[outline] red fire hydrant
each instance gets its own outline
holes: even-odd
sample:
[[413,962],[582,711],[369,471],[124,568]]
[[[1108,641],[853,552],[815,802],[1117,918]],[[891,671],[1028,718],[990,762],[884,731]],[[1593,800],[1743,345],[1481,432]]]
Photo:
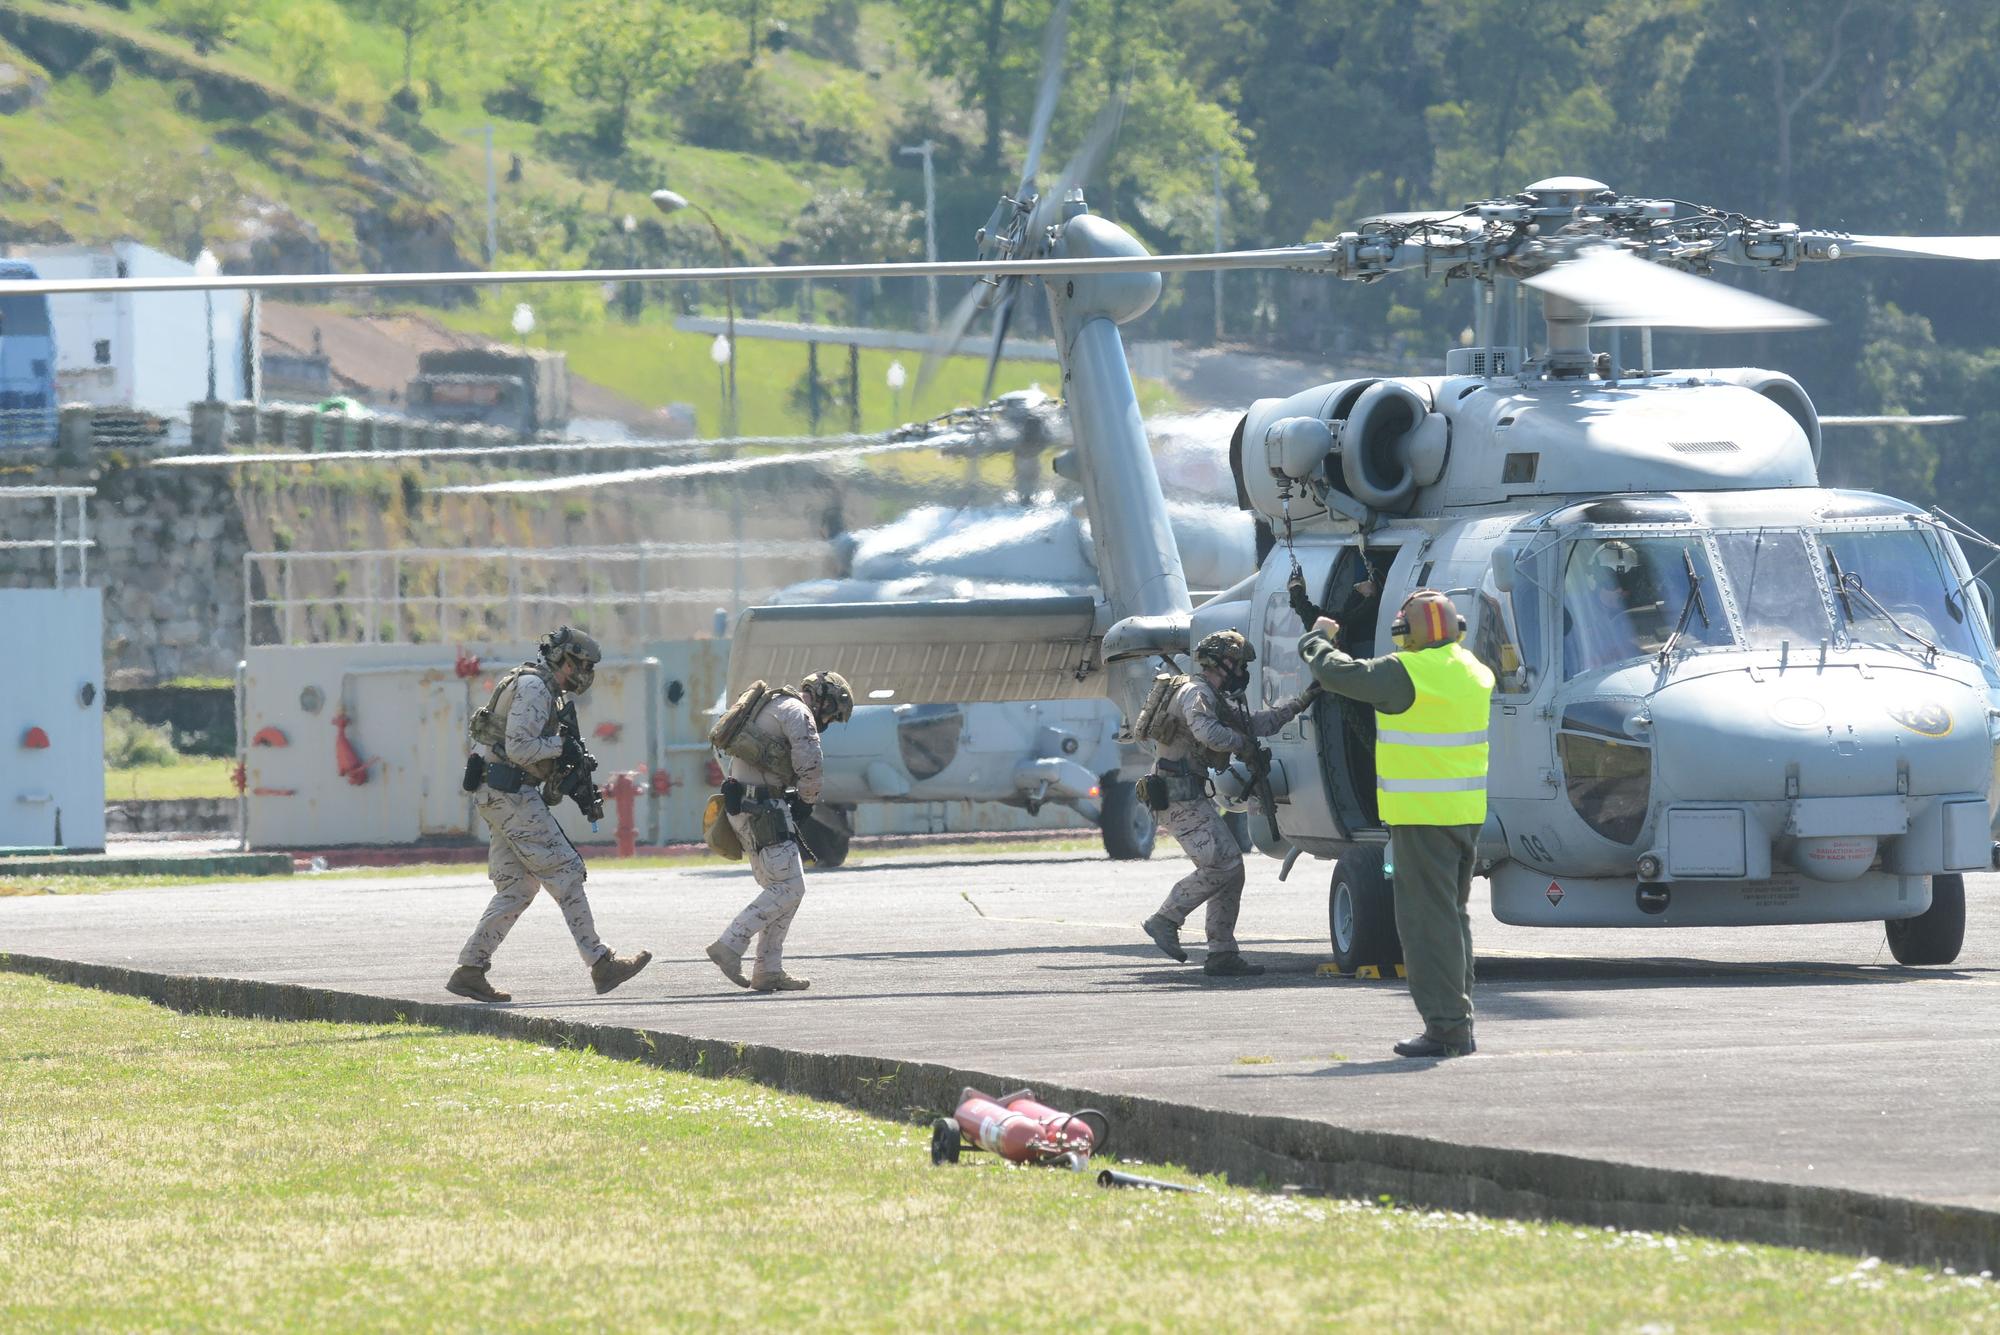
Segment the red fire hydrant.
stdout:
[[646,771],[619,772],[603,790],[615,803],[617,821],[616,836],[617,857],[633,858],[636,853],[635,801],[646,779]]

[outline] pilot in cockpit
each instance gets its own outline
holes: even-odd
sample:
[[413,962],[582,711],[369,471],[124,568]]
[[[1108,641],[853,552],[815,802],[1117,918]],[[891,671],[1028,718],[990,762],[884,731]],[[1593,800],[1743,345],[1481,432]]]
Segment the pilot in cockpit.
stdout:
[[1656,651],[1669,634],[1668,614],[1656,578],[1632,543],[1617,539],[1602,540],[1583,562],[1589,593],[1570,608],[1571,620],[1585,623],[1568,627],[1587,661],[1575,664],[1578,669],[1627,659]]

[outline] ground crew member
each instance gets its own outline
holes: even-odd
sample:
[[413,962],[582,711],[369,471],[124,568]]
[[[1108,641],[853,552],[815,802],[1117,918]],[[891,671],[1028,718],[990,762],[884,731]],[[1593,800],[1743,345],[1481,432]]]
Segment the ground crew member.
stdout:
[[1231,630],[1207,635],[1193,653],[1200,675],[1172,677],[1155,688],[1167,692],[1142,716],[1141,739],[1153,744],[1158,760],[1145,781],[1147,800],[1195,866],[1193,871],[1176,883],[1157,912],[1142,923],[1142,928],[1166,955],[1183,963],[1188,958],[1179,941],[1179,929],[1197,907],[1207,904],[1205,975],[1250,977],[1265,970],[1242,959],[1234,934],[1245,876],[1241,851],[1210,794],[1209,771],[1226,769],[1233,758],[1253,750],[1253,739],[1275,733],[1310,704],[1311,692],[1251,714],[1243,697],[1255,651],[1240,632]]
[[[805,990],[810,981],[783,971],[783,944],[806,891],[798,828],[820,797],[822,778],[821,731],[852,716],[854,697],[847,681],[835,671],[807,673],[799,687],[768,691],[723,749],[725,810],[762,892],[706,950],[709,957],[732,983],[764,993]],[[741,965],[754,937],[758,940],[752,973],[746,977]]]
[[1338,623],[1322,616],[1300,640],[1300,653],[1318,683],[1328,691],[1372,705],[1376,712],[1376,783],[1379,814],[1391,833],[1394,908],[1412,998],[1424,1021],[1424,1033],[1394,1046],[1401,1057],[1450,1058],[1475,1051],[1472,1004],[1474,961],[1468,909],[1476,837],[1486,815],[1487,734],[1494,675],[1462,645],[1465,623],[1446,594],[1421,588],[1406,600],[1391,629],[1398,649],[1385,657],[1357,661],[1335,647]]
[[460,953],[457,967],[445,985],[449,992],[484,1002],[507,1002],[511,997],[493,988],[485,977],[492,957],[539,889],[545,887],[561,909],[598,994],[609,992],[645,967],[652,955],[617,956],[597,938],[584,886],[587,874],[583,860],[556,821],[549,802],[561,800],[554,785],[582,754],[581,743],[559,735],[557,715],[566,694],[580,695],[590,687],[602,652],[593,638],[566,625],[541,639],[540,656],[503,675],[485,706],[475,712],[468,728],[474,747],[465,778],[476,807],[490,829],[489,874],[496,892]]

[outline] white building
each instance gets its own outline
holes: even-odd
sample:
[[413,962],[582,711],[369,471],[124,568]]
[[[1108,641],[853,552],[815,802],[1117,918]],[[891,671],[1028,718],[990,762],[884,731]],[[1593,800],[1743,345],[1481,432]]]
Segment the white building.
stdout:
[[[137,409],[163,417],[186,419],[190,402],[207,397],[211,347],[204,334],[205,294],[175,292],[55,295],[49,298],[56,348],[56,386],[60,401]],[[43,279],[194,276],[195,266],[136,242],[123,241],[104,245],[13,245],[5,253],[33,264]],[[243,366],[247,294],[233,291],[213,293],[213,357],[216,397],[226,400],[247,398]]]

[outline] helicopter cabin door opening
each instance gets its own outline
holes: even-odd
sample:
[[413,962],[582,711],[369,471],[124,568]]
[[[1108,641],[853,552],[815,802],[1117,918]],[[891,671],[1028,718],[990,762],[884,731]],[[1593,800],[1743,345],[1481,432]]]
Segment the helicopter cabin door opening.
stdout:
[[[1270,741],[1289,778],[1287,836],[1303,846],[1331,855],[1333,845],[1385,838],[1375,809],[1374,712],[1366,706],[1326,694],[1303,719],[1290,723]],[[1302,545],[1295,554],[1313,600],[1341,625],[1338,647],[1356,657],[1371,657],[1389,650],[1384,604],[1387,591],[1408,573],[1390,571],[1403,549],[1395,544],[1365,546],[1350,540],[1338,546]],[[1302,629],[1285,590],[1289,561],[1268,561],[1259,585],[1263,643],[1258,646],[1262,680],[1260,705],[1268,707],[1305,688],[1310,680],[1296,647]]]

